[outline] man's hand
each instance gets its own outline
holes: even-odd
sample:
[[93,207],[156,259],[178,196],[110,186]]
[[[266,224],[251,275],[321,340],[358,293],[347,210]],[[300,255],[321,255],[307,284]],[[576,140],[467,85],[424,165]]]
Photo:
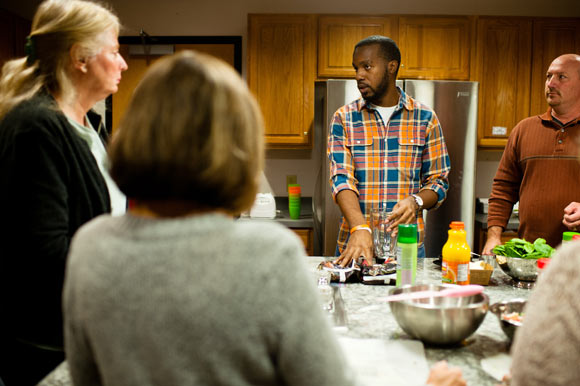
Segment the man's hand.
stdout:
[[372,265],[373,257],[373,241],[371,235],[371,233],[364,229],[360,229],[351,234],[346,248],[338,258],[334,262],[344,267],[350,264],[352,260],[358,261],[359,257],[363,256],[369,265]]
[[409,196],[404,199],[396,203],[389,218],[389,225],[387,231],[392,232],[397,230],[399,224],[405,224],[414,223],[416,220],[416,214],[418,207],[415,201],[412,196]]
[[429,209],[433,207],[437,204],[438,196],[433,190],[428,189],[424,189],[417,193],[423,201],[423,207],[419,208],[413,197],[409,196],[399,201],[393,208],[391,216],[389,217],[390,221],[388,231],[392,232],[397,230],[399,224],[406,224],[415,223],[417,218],[417,211],[425,209]]
[[467,385],[466,380],[463,378],[461,370],[457,367],[448,367],[446,361],[440,361],[435,364],[431,369],[427,382],[428,385],[437,386],[463,386]]
[[571,230],[574,231],[580,229],[580,203],[576,202],[571,202],[564,210],[564,214],[562,223]]
[[[353,260],[357,261],[362,255],[371,266],[373,259],[373,242],[370,231],[363,229],[351,233],[346,247],[338,258],[334,262],[339,264],[343,267],[347,266]],[[336,198],[338,204],[351,229],[356,226],[362,225],[366,225],[366,220],[361,211],[358,197],[352,190],[344,190],[339,192]]]
[[481,252],[482,255],[488,255],[493,254],[492,249],[496,246],[501,244],[501,235],[503,231],[503,228],[498,226],[492,226],[488,228],[487,239],[482,251]]

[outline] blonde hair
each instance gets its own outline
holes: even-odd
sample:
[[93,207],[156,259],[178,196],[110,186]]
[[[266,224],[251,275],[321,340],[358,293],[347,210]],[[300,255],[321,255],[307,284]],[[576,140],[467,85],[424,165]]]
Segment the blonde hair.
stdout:
[[47,0],[40,5],[34,17],[27,45],[32,49],[27,57],[17,59],[6,62],[2,69],[2,75],[0,79],[0,120],[17,104],[32,97],[43,88],[54,94],[58,94],[66,101],[72,100],[75,95],[75,91],[67,71],[70,61],[70,49],[75,44],[79,45],[81,55],[88,58],[97,54],[104,46],[102,39],[98,39],[103,32],[113,28],[118,35],[120,26],[118,19],[112,12],[103,6],[93,2],[81,0]]
[[155,63],[145,76],[136,90],[110,147],[111,174],[121,190],[129,197],[139,200],[178,200],[193,203],[197,206],[212,209],[222,209],[232,213],[239,213],[250,207],[255,198],[264,157],[263,122],[257,103],[238,74],[225,62],[208,55],[191,51],[185,51],[173,56],[164,58]]

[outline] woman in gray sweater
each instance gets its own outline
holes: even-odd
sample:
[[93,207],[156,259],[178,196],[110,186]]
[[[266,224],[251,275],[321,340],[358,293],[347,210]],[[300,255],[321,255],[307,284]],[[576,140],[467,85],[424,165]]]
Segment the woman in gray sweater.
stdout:
[[560,386],[577,385],[580,379],[580,330],[578,326],[580,315],[580,242],[575,241],[561,246],[553,256],[549,265],[543,271],[524,310],[524,323],[517,331],[512,348],[512,386]]
[[[122,191],[132,198],[129,213],[121,217],[101,216],[82,228],[72,241],[64,292],[65,340],[67,357],[74,384],[79,385],[318,385],[350,385],[354,383],[328,321],[318,302],[314,281],[306,267],[301,242],[292,232],[274,223],[235,222],[233,216],[250,207],[255,197],[263,159],[263,126],[257,105],[241,79],[229,66],[215,58],[193,52],[185,52],[156,62],[137,89],[111,148],[112,175]],[[459,385],[460,373],[442,368],[434,376]]]

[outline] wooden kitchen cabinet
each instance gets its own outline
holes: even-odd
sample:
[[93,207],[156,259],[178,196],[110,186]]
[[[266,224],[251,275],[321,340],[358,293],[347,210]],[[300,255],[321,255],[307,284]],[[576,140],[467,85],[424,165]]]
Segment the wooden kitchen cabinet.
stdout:
[[355,74],[352,65],[352,58],[354,47],[360,40],[372,35],[382,35],[390,37],[397,42],[398,38],[397,16],[365,16],[343,15],[323,15],[318,18],[318,76],[330,78],[354,78]]
[[464,80],[469,79],[470,63],[470,47],[474,33],[475,18],[467,16],[455,16],[451,17],[433,16],[360,16],[342,15],[340,16],[319,16],[318,77],[329,77],[353,78],[352,59],[353,48],[357,42],[366,37],[377,34],[388,36],[395,40],[400,48],[402,57],[399,78],[441,79]]
[[110,117],[107,117],[108,127],[114,133],[118,127],[131,99],[135,89],[151,66],[159,59],[171,54],[186,50],[193,50],[217,57],[229,64],[241,74],[241,37],[208,36],[200,37],[174,36],[147,36],[147,46],[150,51],[148,55],[144,55],[144,48],[141,38],[136,36],[120,36],[119,41],[120,45],[119,50],[122,56],[127,63],[128,69],[123,73],[122,80],[116,93],[109,97],[111,101]]
[[6,61],[25,56],[25,49],[26,37],[29,35],[31,27],[31,22],[23,18],[4,9],[0,9],[0,69]]
[[352,52],[355,44],[363,38],[373,34],[382,34],[392,37],[400,47],[402,56],[399,78],[467,80],[479,82],[478,127],[478,144],[480,148],[503,149],[513,127],[521,120],[531,115],[544,113],[547,108],[543,91],[546,71],[549,64],[558,55],[568,52],[580,52],[580,18],[552,18],[536,17],[395,15],[293,15],[249,14],[248,67],[248,81],[262,108],[266,125],[266,141],[270,147],[306,148],[311,146],[314,111],[314,80],[329,78],[355,78],[352,66]]
[[292,232],[293,230],[301,239],[304,245],[305,249],[307,255],[312,256],[313,254],[313,229],[309,228],[292,228]]
[[480,17],[478,21],[477,32],[476,57],[473,80],[479,81],[478,126],[478,144],[482,147],[504,148],[511,129],[522,119],[529,116],[532,45],[532,20],[524,18]]
[[548,106],[546,100],[544,91],[545,87],[546,73],[551,62],[557,57],[563,54],[570,53],[580,53],[580,18],[571,19],[551,18],[534,20],[533,25],[533,47],[531,77],[531,94],[530,115],[537,115],[546,112]]
[[399,78],[462,80],[468,80],[470,73],[470,50],[474,34],[475,18],[468,16],[399,16],[399,31],[398,44],[402,54],[401,67],[399,73]]
[[[483,228],[481,223],[476,221],[475,224],[474,243],[473,248],[473,252],[481,253],[484,246],[487,240],[487,228]],[[518,238],[518,233],[514,230],[505,230],[501,236],[501,243],[504,244],[509,241],[513,238]]]
[[265,125],[265,139],[269,147],[302,148],[311,146],[312,130],[314,115],[314,83],[316,76],[316,15],[249,14],[248,19],[248,71],[247,75],[249,87],[257,99],[263,113]]
[[[474,252],[478,253],[478,254],[482,252],[483,247],[484,247],[487,240],[487,230],[480,230],[478,234],[476,234],[474,242]],[[501,243],[502,245],[514,238],[518,238],[518,233],[515,231],[504,231],[501,236]]]

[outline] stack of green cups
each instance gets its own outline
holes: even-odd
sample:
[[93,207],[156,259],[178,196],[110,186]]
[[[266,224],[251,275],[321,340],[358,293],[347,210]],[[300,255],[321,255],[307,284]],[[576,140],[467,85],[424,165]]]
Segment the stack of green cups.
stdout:
[[291,219],[298,219],[300,216],[300,211],[301,203],[300,205],[301,195],[301,189],[300,185],[296,184],[289,184],[288,187],[288,204],[290,216]]

